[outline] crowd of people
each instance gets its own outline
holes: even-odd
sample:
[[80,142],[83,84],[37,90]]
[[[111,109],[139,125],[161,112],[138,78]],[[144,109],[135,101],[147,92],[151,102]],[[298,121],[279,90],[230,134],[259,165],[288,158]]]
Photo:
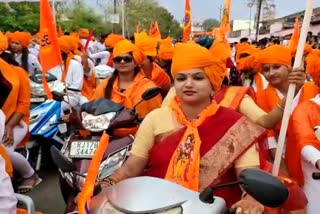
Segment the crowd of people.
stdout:
[[[149,35],[145,32],[135,33],[133,37],[127,38],[113,33],[90,38],[89,29],[81,29],[77,32],[66,33],[58,38],[63,63],[48,71],[66,85],[66,92],[71,105],[75,107],[92,100],[102,98],[108,99],[132,109],[141,99],[141,95],[147,90],[156,87],[161,88],[161,94],[147,101],[142,102],[136,109],[139,116],[143,121],[138,128],[123,130],[123,135],[134,134],[135,138],[130,156],[121,168],[101,182],[101,187],[107,187],[128,178],[144,175],[167,179],[195,191],[200,191],[210,185],[218,184],[234,181],[242,170],[249,168],[258,168],[270,172],[274,160],[287,93],[290,84],[296,84],[295,98],[291,106],[290,123],[281,165],[281,178],[288,187],[290,192],[288,201],[277,210],[264,207],[238,186],[220,189],[214,193],[225,199],[228,207],[236,208],[238,213],[278,213],[282,212],[316,214],[320,208],[317,202],[320,192],[320,182],[312,179],[312,173],[320,170],[320,141],[314,130],[320,123],[320,99],[319,94],[320,78],[320,53],[317,37],[310,35],[305,45],[303,58],[304,64],[301,68],[292,68],[297,47],[289,46],[291,37],[264,39],[258,42],[250,42],[246,37],[234,44],[206,36],[186,43],[174,42],[170,37],[163,39]],[[38,36],[19,31],[12,33],[0,34],[0,82],[1,86],[0,137],[2,141],[0,155],[0,186],[8,182],[13,171],[3,166],[12,164],[12,168],[23,178],[16,191],[23,193],[30,191],[40,183],[41,179],[23,156],[15,151],[16,147],[22,146],[27,142],[30,108],[30,87],[28,76],[42,71],[39,55],[40,45]],[[11,185],[0,188],[0,202],[7,206],[0,206],[0,212],[14,213],[16,202]],[[96,78],[95,69],[96,65],[107,65],[115,69],[113,74],[105,80],[100,81]],[[62,111],[68,110],[68,106],[63,106]]]

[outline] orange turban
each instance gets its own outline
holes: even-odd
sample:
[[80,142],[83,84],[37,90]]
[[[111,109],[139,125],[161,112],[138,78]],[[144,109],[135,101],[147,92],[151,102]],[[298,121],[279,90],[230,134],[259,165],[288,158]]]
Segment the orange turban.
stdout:
[[7,50],[8,46],[8,40],[7,36],[5,36],[0,30],[0,54],[5,51]]
[[89,35],[89,30],[85,28],[80,28],[79,31],[79,37],[82,38],[87,38]]
[[77,37],[71,36],[61,36],[60,38],[64,39],[64,40],[68,41],[69,45],[69,46],[70,52],[71,50],[74,54],[78,55],[82,55],[82,52],[78,50],[79,44],[79,39]]
[[163,60],[171,60],[173,56],[174,50],[173,46],[172,45],[172,38],[170,37],[167,38],[160,41],[160,46],[158,52],[158,57]]
[[242,71],[253,69],[254,69],[255,65],[256,53],[255,55],[251,55],[247,57],[239,59],[237,62],[237,70],[241,72]]
[[172,77],[176,76],[178,72],[184,71],[197,68],[203,68],[212,85],[214,90],[216,90],[220,87],[225,76],[226,68],[226,64],[222,60],[216,59],[213,56],[207,49],[197,44],[193,43],[179,43],[175,45],[171,71]]
[[236,45],[236,62],[239,59],[241,54],[247,53],[248,55],[252,55],[260,51],[259,50],[259,49],[254,46],[247,43],[240,43]]
[[[309,54],[312,50],[312,46],[308,44],[305,44],[304,46],[304,50],[303,55],[305,55]],[[296,47],[291,53],[293,57],[295,56],[297,49]]]
[[126,39],[122,36],[117,34],[110,34],[105,40],[104,45],[111,48],[115,48],[113,47],[120,41]]
[[125,39],[117,43],[114,48],[113,53],[113,58],[126,53],[132,53],[136,65],[140,65],[145,59],[145,55],[140,51],[138,47],[129,41],[130,40]]
[[148,36],[145,31],[140,33],[136,33],[134,34],[135,38],[135,43],[137,46],[137,47],[141,49],[146,56],[153,56],[153,57],[157,55],[157,51],[158,41],[156,38]]
[[209,50],[211,52],[214,57],[221,59],[226,62],[228,58],[231,58],[232,54],[230,46],[227,42],[221,41],[215,41],[211,46]]
[[288,67],[291,67],[292,61],[291,53],[290,49],[284,46],[280,45],[273,45],[263,50],[257,55],[256,62],[258,65],[267,64],[275,64],[284,65]]
[[60,47],[60,51],[61,51],[68,54],[71,52],[71,48],[70,41],[67,41],[69,40],[65,37],[67,36],[63,36],[58,38],[58,42]]
[[24,47],[28,47],[32,38],[31,34],[27,32],[21,32],[17,31],[11,34],[9,34],[10,38],[10,42],[18,42]]
[[316,85],[319,85],[320,69],[320,57],[318,55],[314,54],[310,54],[306,57],[305,62],[306,60],[306,73],[311,76]]

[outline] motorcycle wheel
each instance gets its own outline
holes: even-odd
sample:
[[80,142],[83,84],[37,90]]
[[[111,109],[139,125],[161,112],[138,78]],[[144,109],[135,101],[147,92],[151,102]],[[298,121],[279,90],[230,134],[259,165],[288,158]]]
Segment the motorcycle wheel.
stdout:
[[73,193],[73,189],[72,188],[65,180],[59,172],[58,174],[60,190],[62,194],[64,202],[67,204],[69,201],[69,199],[72,193]]

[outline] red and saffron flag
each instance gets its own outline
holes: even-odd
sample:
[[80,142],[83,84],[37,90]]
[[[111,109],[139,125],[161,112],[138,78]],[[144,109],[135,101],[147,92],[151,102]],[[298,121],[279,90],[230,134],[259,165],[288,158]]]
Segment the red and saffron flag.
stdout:
[[292,34],[289,44],[289,49],[294,52],[297,48],[299,40],[300,34],[300,25],[298,17],[297,19],[296,17],[295,21],[293,34]]
[[230,12],[231,4],[231,0],[225,0],[224,10],[223,11],[223,15],[220,25],[220,30],[226,35],[230,33],[231,32],[230,21]]
[[187,42],[189,39],[191,32],[191,11],[190,0],[185,0],[185,11],[184,22],[184,26],[183,33],[182,42]]
[[60,48],[58,42],[56,28],[53,17],[52,11],[48,0],[41,0],[40,3],[40,48],[39,57],[42,68],[43,76],[43,83],[44,89],[47,95],[48,99],[52,99],[52,95],[46,81],[45,75],[47,71],[56,66],[62,63]]
[[150,24],[149,35],[149,36],[157,39],[161,40],[161,35],[159,27],[157,22],[153,22]]

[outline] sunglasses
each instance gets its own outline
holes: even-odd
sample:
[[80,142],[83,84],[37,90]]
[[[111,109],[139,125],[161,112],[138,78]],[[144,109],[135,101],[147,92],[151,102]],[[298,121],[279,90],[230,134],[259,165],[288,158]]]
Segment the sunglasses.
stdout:
[[113,60],[114,63],[121,63],[123,61],[125,63],[129,63],[133,61],[133,57],[129,56],[125,56],[123,57],[115,57]]

